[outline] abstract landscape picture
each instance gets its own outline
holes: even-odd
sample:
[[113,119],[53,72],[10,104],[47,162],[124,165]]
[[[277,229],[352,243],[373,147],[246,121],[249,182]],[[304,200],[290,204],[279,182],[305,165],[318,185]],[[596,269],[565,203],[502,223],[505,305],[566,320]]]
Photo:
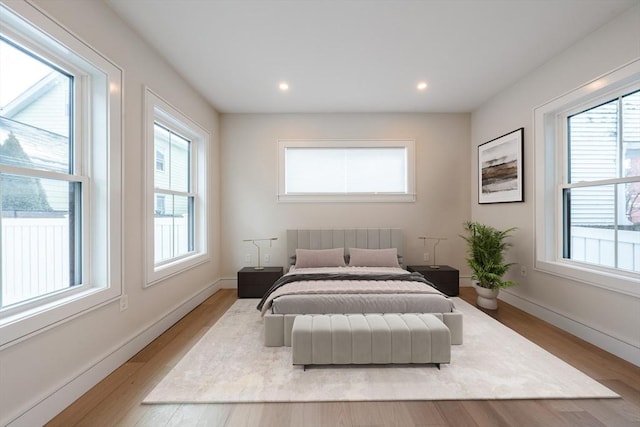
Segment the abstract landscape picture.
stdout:
[[479,203],[489,203],[522,201],[522,129],[513,132],[479,146],[478,151],[479,177]]
[[515,190],[518,186],[518,173],[516,152],[511,152],[510,146],[504,145],[492,148],[486,151],[487,158],[482,161],[482,193],[491,193],[501,191]]

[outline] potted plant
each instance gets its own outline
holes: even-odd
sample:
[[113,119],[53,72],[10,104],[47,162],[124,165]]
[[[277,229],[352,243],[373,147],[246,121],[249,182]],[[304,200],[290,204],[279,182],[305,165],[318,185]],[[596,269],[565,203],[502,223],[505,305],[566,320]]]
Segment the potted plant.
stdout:
[[516,281],[503,280],[503,276],[513,264],[504,262],[504,251],[512,245],[504,240],[517,228],[513,227],[505,230],[499,230],[493,227],[476,222],[467,222],[463,225],[468,235],[460,236],[468,243],[468,255],[467,262],[473,272],[472,279],[478,295],[477,300],[477,305],[484,308],[493,310],[497,309],[497,298],[499,289],[517,285]]

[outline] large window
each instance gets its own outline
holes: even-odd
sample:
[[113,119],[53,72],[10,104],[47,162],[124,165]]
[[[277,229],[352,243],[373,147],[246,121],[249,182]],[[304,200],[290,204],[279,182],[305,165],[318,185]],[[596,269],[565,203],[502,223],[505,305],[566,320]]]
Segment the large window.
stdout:
[[536,126],[536,170],[537,184],[544,190],[536,194],[537,225],[542,232],[537,233],[537,265],[546,270],[588,282],[634,294],[640,294],[639,286],[629,284],[640,280],[640,65],[635,62],[537,109],[535,114]]
[[414,201],[414,142],[410,140],[323,140],[321,141],[279,141],[279,200],[284,201]]
[[208,259],[206,235],[206,150],[209,138],[207,132],[147,88],[146,94],[147,114],[147,175],[148,185],[147,204],[148,208],[147,225],[148,241],[147,250],[147,283],[152,284],[166,277],[202,262]]
[[184,256],[194,251],[194,215],[195,195],[190,177],[192,173],[192,142],[157,122],[154,125],[154,144],[157,152],[164,151],[168,153],[167,168],[161,171],[156,168],[154,179],[154,190],[157,204],[162,206],[162,212],[157,209],[154,217],[155,227],[154,235],[155,243],[154,259],[157,266]]
[[[1,280],[0,306],[4,308],[29,301],[82,283],[82,230],[80,226],[82,215],[82,194],[84,181],[79,165],[72,161],[78,148],[71,131],[73,76],[63,72],[21,47],[0,36],[0,85],[0,103],[2,109],[0,115],[0,164],[4,166],[0,171],[1,241]],[[21,74],[22,68],[30,71]],[[43,259],[54,260],[47,264]]]
[[121,240],[120,207],[120,152],[121,146],[120,99],[121,71],[26,3],[17,3],[10,9],[0,5],[0,329],[0,346],[10,343],[80,312],[119,297],[122,292],[120,277]]
[[565,224],[563,256],[568,259],[608,267],[640,272],[640,168],[640,92],[628,94],[623,94],[603,104],[569,115],[566,120],[567,130],[567,181],[561,186]]

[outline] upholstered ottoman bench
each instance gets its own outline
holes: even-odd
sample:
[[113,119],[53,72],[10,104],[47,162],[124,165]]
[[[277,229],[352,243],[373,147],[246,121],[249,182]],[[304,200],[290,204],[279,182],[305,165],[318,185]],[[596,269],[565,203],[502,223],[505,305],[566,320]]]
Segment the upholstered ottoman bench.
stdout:
[[451,338],[449,328],[434,314],[352,314],[342,315],[300,315],[295,318],[292,330],[292,361],[294,365],[351,364],[436,364],[439,368],[441,363],[449,363],[451,356]]

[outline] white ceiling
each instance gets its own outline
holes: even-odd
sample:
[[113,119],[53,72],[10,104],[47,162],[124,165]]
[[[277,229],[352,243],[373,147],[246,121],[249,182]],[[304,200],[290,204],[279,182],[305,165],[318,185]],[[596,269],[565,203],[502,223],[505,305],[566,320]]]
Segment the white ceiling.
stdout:
[[[560,52],[640,1],[630,0],[288,0],[106,0],[114,9],[173,65],[175,69],[219,111],[224,113],[357,112],[470,112]],[[418,81],[428,81],[429,89],[420,93],[416,88]],[[278,84],[282,81],[288,82],[291,89],[286,93],[279,92]]]

